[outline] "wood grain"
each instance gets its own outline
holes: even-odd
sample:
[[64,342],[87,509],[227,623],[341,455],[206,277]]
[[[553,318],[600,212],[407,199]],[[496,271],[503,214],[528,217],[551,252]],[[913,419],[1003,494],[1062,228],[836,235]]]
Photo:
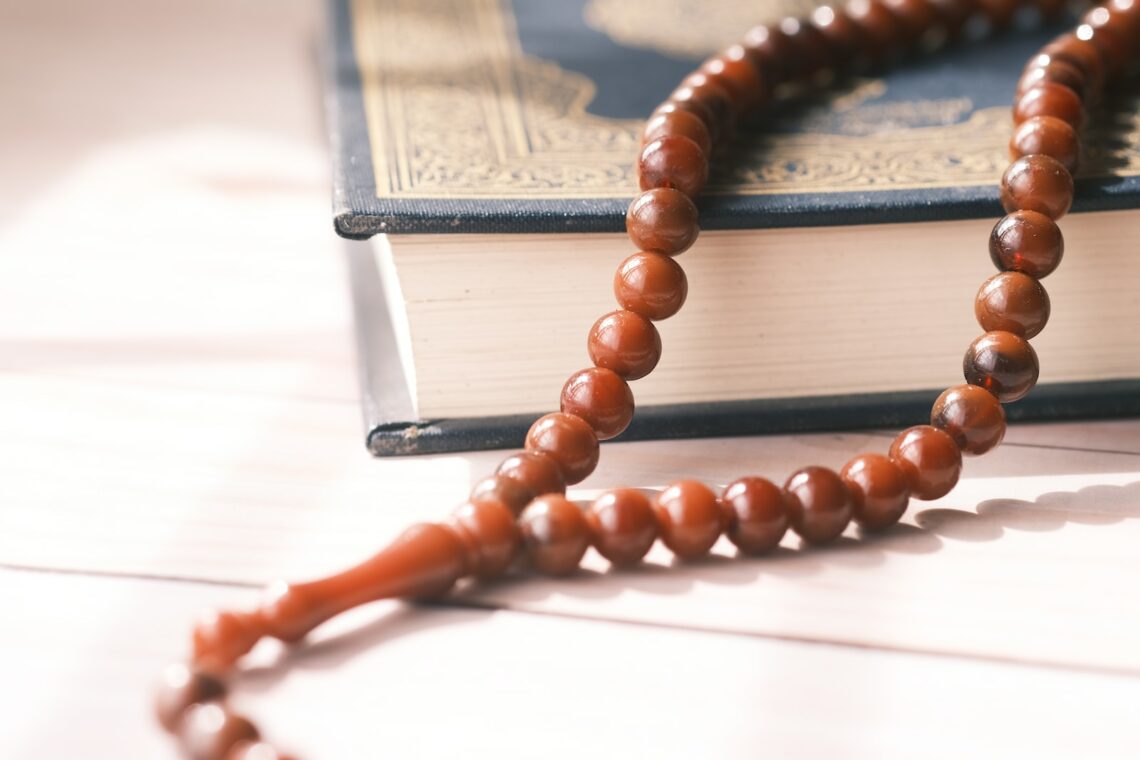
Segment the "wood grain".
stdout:
[[[329,229],[323,155],[308,48],[318,10],[313,4],[203,2],[182,10],[122,0],[98,8],[54,0],[7,14],[0,30],[0,71],[25,71],[9,102],[26,120],[0,120],[0,251],[0,560],[1,668],[9,685],[0,701],[3,757],[170,757],[170,750],[147,716],[147,683],[162,664],[183,652],[191,619],[202,606],[249,604],[254,586],[278,577],[307,578],[361,559],[412,521],[442,516],[503,452],[376,461],[363,451],[340,245]],[[754,757],[759,747],[775,757],[1134,757],[1140,599],[1133,591],[1140,523],[1140,420],[1015,427],[995,454],[968,464],[966,480],[951,497],[913,509],[904,527],[873,541],[852,535],[834,550],[804,552],[791,540],[772,559],[734,561],[722,544],[709,562],[673,568],[659,551],[641,571],[610,575],[592,554],[580,576],[558,583],[522,578],[469,592],[456,605],[508,607],[510,611],[373,607],[317,633],[322,643],[273,663],[273,650],[260,651],[240,700],[272,734],[307,758],[542,756]],[[601,466],[577,494],[621,484],[655,487],[686,474],[719,484],[748,472],[779,478],[806,462],[837,466],[859,451],[886,449],[883,433],[607,444]],[[46,142],[59,148],[50,162],[28,158]],[[92,55],[96,39],[115,55]]]

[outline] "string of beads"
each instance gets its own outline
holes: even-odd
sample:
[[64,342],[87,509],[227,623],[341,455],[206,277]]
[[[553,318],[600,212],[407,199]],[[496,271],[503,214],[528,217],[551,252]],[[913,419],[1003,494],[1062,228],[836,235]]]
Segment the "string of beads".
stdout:
[[[793,472],[782,486],[750,475],[729,483],[719,494],[697,480],[676,481],[651,499],[638,489],[613,489],[599,496],[585,512],[565,496],[566,487],[586,479],[599,462],[599,442],[620,435],[634,416],[634,398],[629,383],[652,372],[663,350],[655,323],[677,313],[686,299],[687,279],[676,258],[694,245],[700,230],[694,200],[707,182],[710,155],[730,137],[741,118],[755,113],[784,91],[955,39],[978,13],[997,29],[1009,24],[1022,4],[1017,0],[852,0],[844,7],[819,7],[808,17],[755,27],[741,41],[702,63],[648,119],[637,166],[642,194],[628,207],[627,230],[636,252],[620,263],[613,282],[619,309],[602,316],[589,331],[587,346],[593,365],[571,375],[562,389],[560,411],[537,419],[527,434],[524,451],[509,456],[445,522],[414,525],[382,552],[354,568],[314,582],[271,587],[267,601],[254,611],[210,613],[194,630],[192,662],[169,667],[157,692],[157,717],[192,760],[289,760],[261,738],[255,725],[226,706],[226,677],[263,636],[294,643],[327,619],[373,599],[443,595],[462,578],[490,579],[504,573],[521,555],[539,572],[561,576],[574,571],[590,545],[618,568],[639,563],[657,539],[686,561],[706,554],[723,533],[745,554],[761,554],[774,548],[790,528],[809,544],[826,544],[841,535],[852,519],[866,530],[882,530],[901,518],[911,499],[930,500],[946,495],[958,481],[964,455],[981,455],[1001,443],[1006,425],[1002,404],[1024,397],[1037,382],[1039,362],[1029,340],[1041,332],[1050,316],[1049,297],[1040,282],[1059,265],[1065,246],[1056,221],[1069,210],[1080,149],[1078,130],[1106,82],[1124,72],[1140,39],[1140,0],[1112,0],[1087,12],[1076,29],[1055,39],[1029,61],[1016,85],[1010,163],[1001,180],[1001,201],[1008,214],[993,228],[988,249],[998,272],[982,284],[973,304],[983,334],[971,343],[962,362],[966,383],[946,389],[934,403],[929,424],[907,428],[894,439],[886,453],[862,453],[836,471],[812,465]],[[1048,18],[1064,10],[1060,0],[1038,0],[1035,7]]]

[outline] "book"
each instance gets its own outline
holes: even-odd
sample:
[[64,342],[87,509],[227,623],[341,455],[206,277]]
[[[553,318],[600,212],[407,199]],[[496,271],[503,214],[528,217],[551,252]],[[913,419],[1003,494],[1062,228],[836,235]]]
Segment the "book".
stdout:
[[[373,239],[351,253],[369,449],[380,454],[517,446],[534,416],[556,408],[562,379],[587,363],[585,333],[595,317],[615,308],[609,288],[612,270],[631,250],[623,234],[625,208],[637,192],[633,164],[641,121],[702,58],[786,9],[776,4],[581,1],[339,0],[333,3],[334,61],[330,105],[334,158],[334,219],[342,236]],[[639,412],[623,439],[862,427],[921,422],[938,390],[961,381],[959,358],[976,333],[969,298],[994,270],[985,247],[989,230],[1002,213],[996,195],[1010,131],[1008,104],[1021,63],[1058,29],[1027,23],[1007,35],[975,40],[786,104],[748,126],[714,159],[708,190],[699,201],[703,235],[680,260],[689,276],[690,296],[680,315],[659,324],[666,350],[654,374],[633,384]],[[1074,211],[1062,221],[1069,253],[1060,270],[1044,282],[1060,315],[1033,343],[1042,357],[1042,383],[1030,397],[1007,408],[1012,419],[1140,414],[1140,311],[1122,284],[1140,277],[1134,242],[1140,234],[1140,131],[1131,97],[1122,96],[1088,131]]]

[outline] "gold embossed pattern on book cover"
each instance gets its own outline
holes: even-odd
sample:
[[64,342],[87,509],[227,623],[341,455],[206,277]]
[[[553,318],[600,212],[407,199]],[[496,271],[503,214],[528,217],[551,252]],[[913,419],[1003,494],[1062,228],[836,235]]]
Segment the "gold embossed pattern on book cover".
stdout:
[[[352,0],[353,38],[363,86],[363,97],[378,197],[413,199],[514,198],[536,199],[623,198],[633,195],[637,184],[633,166],[641,120],[603,118],[586,111],[597,85],[584,75],[523,52],[509,3],[493,0]],[[737,140],[731,161],[715,161],[707,193],[740,195],[821,193],[992,185],[1007,164],[1008,107],[975,108],[968,97],[878,103],[886,87],[882,79],[862,79],[837,89],[795,117],[794,129],[776,129]],[[670,0],[591,0],[585,7],[582,21],[623,46],[648,48],[673,56],[700,57],[730,42],[754,23],[806,12],[813,4],[795,0],[699,3]],[[1140,121],[1131,115],[1108,153],[1089,152],[1082,173],[1140,176]]]

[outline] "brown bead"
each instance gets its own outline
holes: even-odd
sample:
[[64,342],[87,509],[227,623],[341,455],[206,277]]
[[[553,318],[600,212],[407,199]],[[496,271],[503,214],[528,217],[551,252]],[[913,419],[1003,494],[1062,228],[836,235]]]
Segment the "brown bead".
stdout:
[[556,462],[567,485],[572,485],[580,482],[596,469],[600,453],[598,441],[591,426],[579,417],[562,413],[551,413],[540,418],[529,428],[524,447],[529,451],[544,454]]
[[231,712],[218,703],[197,704],[188,711],[179,732],[180,740],[189,760],[224,760],[230,751],[241,743],[255,741],[260,737],[257,729],[247,719]]
[[853,510],[855,522],[867,530],[881,530],[897,522],[905,512],[909,501],[910,491],[909,483],[904,472],[892,459],[879,454],[862,454],[849,461],[840,471],[839,475],[850,491],[854,505]]
[[949,434],[964,454],[980,455],[996,447],[1003,439],[1006,428],[1005,413],[998,399],[986,390],[976,385],[964,384],[946,389],[934,403],[931,415],[931,425]]
[[1073,91],[1083,101],[1087,93],[1087,81],[1083,72],[1074,64],[1066,60],[1055,58],[1047,54],[1041,54],[1031,59],[1018,82],[1015,96],[1020,97],[1023,93],[1038,85],[1049,83],[1066,87]]
[[1033,211],[1023,210],[1012,212],[997,223],[990,236],[989,248],[992,261],[999,269],[1007,271],[1021,271],[1040,280],[1055,270],[1063,257],[1064,247],[1063,237],[1057,224],[1046,215]]
[[810,17],[812,25],[826,41],[832,52],[832,61],[837,68],[856,58],[862,51],[864,36],[860,29],[840,8],[824,5],[814,9]]
[[706,156],[694,141],[680,135],[655,139],[646,145],[639,156],[638,169],[641,190],[666,187],[676,189],[693,199],[703,190],[708,176],[708,162]]
[[1079,129],[1084,121],[1084,106],[1079,96],[1067,86],[1049,82],[1042,82],[1017,96],[1013,109],[1013,119],[1016,126],[1035,116],[1051,116],[1066,122],[1075,129]]
[[561,396],[561,411],[581,417],[593,428],[599,440],[605,440],[618,436],[629,424],[634,414],[634,398],[627,382],[613,371],[604,368],[592,367],[578,372],[571,376],[564,385]]
[[942,23],[947,39],[952,40],[958,39],[964,27],[977,9],[977,0],[930,0],[931,5],[935,8]]
[[515,514],[519,514],[522,510],[536,495],[529,486],[514,478],[496,474],[487,477],[477,482],[472,488],[468,498],[473,501],[486,500],[497,500],[503,503]]
[[1108,30],[1125,42],[1140,43],[1140,11],[1135,0],[1112,0],[1107,3],[1089,10],[1082,19],[1082,22],[1094,28],[1103,28]]
[[626,230],[633,244],[641,250],[673,256],[682,253],[692,246],[699,234],[698,210],[689,197],[679,190],[670,188],[655,188],[641,194],[631,203],[626,216]]
[[902,41],[905,37],[905,31],[897,17],[892,13],[878,0],[849,0],[844,9],[845,14],[860,30],[864,39],[865,51],[872,60],[877,62],[885,60],[898,50]]
[[658,527],[655,515],[649,500],[642,492],[636,489],[623,488],[608,491],[600,495],[593,503],[586,516],[593,535],[593,544],[599,553],[617,567],[626,567],[640,562],[652,546],[658,534]]
[[925,36],[937,28],[941,19],[936,9],[926,0],[881,0],[887,9],[896,17],[903,31],[902,39],[908,47],[916,44]]
[[759,25],[749,30],[742,41],[742,46],[749,59],[773,85],[785,82],[788,76],[785,64],[792,52],[787,40],[777,26]]
[[235,746],[226,757],[226,760],[297,760],[293,756],[281,753],[266,742],[242,742]]
[[787,43],[788,52],[784,62],[785,74],[791,80],[809,78],[822,70],[829,68],[834,64],[830,47],[826,38],[811,24],[793,17],[787,17],[779,22],[779,27]]
[[718,137],[730,131],[738,115],[735,104],[729,92],[723,84],[712,76],[702,71],[697,71],[690,74],[682,81],[681,86],[670,95],[670,100],[681,101],[689,99],[702,103],[708,108],[716,122],[716,128],[712,128]]
[[681,111],[693,114],[701,119],[709,133],[711,140],[716,141],[721,135],[722,125],[716,120],[714,112],[705,102],[693,99],[691,93],[682,88],[673,94],[679,94],[683,98],[679,100],[672,96],[655,109],[651,117]]
[[1029,155],[1016,160],[1006,169],[1001,182],[1001,201],[1006,211],[1027,210],[1039,212],[1055,220],[1063,216],[1069,209],[1072,201],[1074,189],[1072,176],[1064,166],[1055,159],[1044,155]]
[[706,554],[716,542],[723,528],[724,516],[716,494],[703,484],[693,480],[683,480],[674,483],[657,495],[653,505],[663,543],[678,557],[685,560],[694,559]]
[[530,489],[535,496],[551,493],[564,493],[567,484],[557,461],[544,453],[527,451],[514,454],[503,461],[496,470],[496,474],[514,479]]
[[681,110],[664,113],[657,113],[650,118],[645,127],[642,138],[643,144],[647,144],[657,139],[675,136],[680,136],[688,138],[697,144],[705,155],[709,155],[712,147],[712,141],[708,130],[704,123],[698,116],[691,112]]
[[1066,33],[1055,39],[1041,49],[1040,53],[1055,59],[1067,61],[1080,69],[1085,76],[1087,87],[1086,96],[1098,94],[1106,77],[1103,57],[1089,41],[1080,39],[1074,33]]
[[1103,25],[1099,26],[1084,23],[1077,27],[1074,34],[1077,38],[1091,43],[1101,56],[1105,66],[1106,77],[1113,77],[1126,67],[1132,56],[1131,44],[1116,33]]
[[470,501],[458,507],[448,520],[463,542],[468,573],[480,579],[493,578],[505,572],[516,556],[519,546],[519,535],[514,513],[502,502],[489,499],[483,499],[478,501]]
[[178,663],[170,666],[164,671],[155,696],[155,710],[159,723],[168,731],[176,731],[186,711],[194,704],[220,700],[226,695],[226,687],[224,682],[212,675],[192,668],[184,664]]
[[788,507],[791,527],[805,541],[812,544],[823,544],[838,538],[851,520],[854,507],[853,497],[837,473],[826,468],[815,466],[810,466],[798,470],[789,477],[783,488]]
[[1033,0],[1032,4],[1038,11],[1043,21],[1057,21],[1060,17],[1065,15],[1068,8],[1068,4],[1067,0]]
[[977,0],[978,8],[990,23],[994,29],[1004,29],[1010,25],[1018,9],[1022,4],[1022,0]]
[[1047,293],[1037,279],[1018,272],[1002,272],[991,277],[982,285],[975,299],[975,315],[981,327],[986,331],[1003,330],[1029,339],[1039,334],[1047,322],[1050,312],[1050,301]]
[[192,661],[197,668],[217,673],[224,673],[246,654],[263,635],[263,630],[255,614],[240,612],[217,612],[211,611],[199,619],[192,633],[193,656]]
[[769,99],[771,95],[771,84],[762,74],[761,70],[752,62],[742,45],[732,45],[721,53],[706,60],[702,65],[700,71],[710,77],[728,93],[733,102],[734,110],[740,113],[748,112]]
[[687,296],[687,279],[683,270],[672,258],[655,253],[639,252],[629,257],[619,266],[614,279],[614,295],[620,306],[652,320],[663,320],[677,313],[683,305]]
[[619,310],[605,315],[597,320],[590,330],[588,341],[588,353],[595,365],[612,370],[627,380],[635,380],[647,376],[654,368],[660,359],[662,347],[660,335],[651,321],[633,311]]
[[570,574],[577,568],[590,543],[590,528],[582,511],[577,505],[560,495],[548,494],[533,501],[524,511],[519,520],[519,525],[527,556],[533,567],[544,574],[559,576]]
[[900,433],[892,443],[889,453],[890,457],[905,473],[913,498],[924,500],[937,499],[949,493],[957,483],[961,472],[962,456],[958,446],[949,434],[934,427],[925,425],[912,427]]
[[741,551],[750,554],[758,554],[770,551],[780,543],[789,525],[789,512],[783,491],[770,481],[757,477],[742,477],[727,485],[723,491],[721,499],[729,513],[729,525],[725,534]]
[[1019,124],[1014,132],[1009,145],[1011,159],[1015,160],[1027,155],[1040,154],[1049,156],[1057,160],[1071,173],[1076,170],[1079,154],[1079,140],[1076,130],[1069,124],[1055,117],[1047,116],[1034,116]]
[[1039,371],[1038,359],[1034,350],[1026,340],[1012,333],[1003,331],[990,331],[977,338],[969,347],[963,361],[963,370],[966,381],[971,384],[980,386],[993,394],[1003,403],[1015,401],[1025,396],[1037,382]]

